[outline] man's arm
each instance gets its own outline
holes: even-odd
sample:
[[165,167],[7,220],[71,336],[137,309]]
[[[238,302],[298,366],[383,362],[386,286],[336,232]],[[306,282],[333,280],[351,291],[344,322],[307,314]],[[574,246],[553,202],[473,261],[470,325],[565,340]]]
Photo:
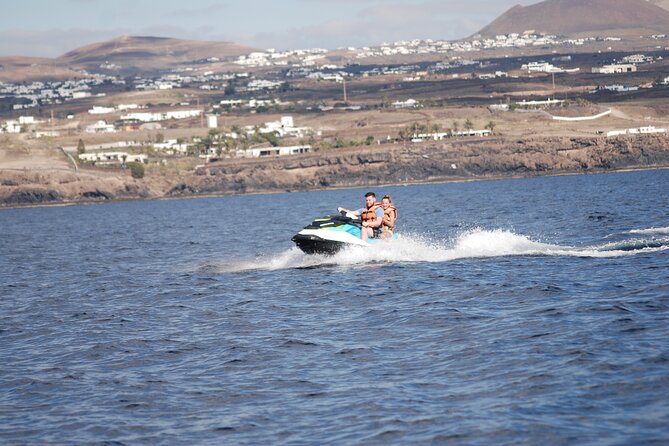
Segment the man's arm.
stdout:
[[342,207],[338,207],[337,210],[339,212],[344,212],[348,214],[349,213],[358,216],[360,216],[360,212],[356,210],[357,211],[352,211]]

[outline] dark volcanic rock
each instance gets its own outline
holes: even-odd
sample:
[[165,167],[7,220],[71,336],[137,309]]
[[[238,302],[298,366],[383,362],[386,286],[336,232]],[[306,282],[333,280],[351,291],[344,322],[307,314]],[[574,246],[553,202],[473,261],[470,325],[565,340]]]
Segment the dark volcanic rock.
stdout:
[[88,191],[81,194],[81,197],[87,200],[111,200],[115,198],[114,194],[104,191],[96,190],[94,191]]
[[6,204],[13,205],[37,204],[44,203],[52,203],[61,201],[61,196],[56,190],[42,189],[35,189],[33,188],[29,189],[19,189],[10,194],[4,201]]
[[164,196],[171,197],[181,196],[188,195],[193,195],[199,193],[199,190],[195,188],[191,185],[184,183],[179,183],[171,188]]

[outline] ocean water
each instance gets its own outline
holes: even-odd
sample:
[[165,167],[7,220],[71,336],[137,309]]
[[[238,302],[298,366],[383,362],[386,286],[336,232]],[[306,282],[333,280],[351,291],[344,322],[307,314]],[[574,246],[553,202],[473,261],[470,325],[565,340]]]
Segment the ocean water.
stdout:
[[391,193],[398,207],[400,240],[368,249],[347,250],[333,257],[303,255],[291,245],[290,237],[314,218],[362,204],[365,189],[9,210],[0,212],[0,444],[437,444],[502,445],[529,444],[628,445],[669,444],[669,170],[453,184],[376,188],[378,194]]

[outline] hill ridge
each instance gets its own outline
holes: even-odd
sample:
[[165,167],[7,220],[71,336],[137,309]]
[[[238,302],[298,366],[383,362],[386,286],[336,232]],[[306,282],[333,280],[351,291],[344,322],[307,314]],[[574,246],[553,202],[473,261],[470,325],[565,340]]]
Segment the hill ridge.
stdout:
[[61,62],[72,65],[92,66],[110,62],[126,67],[168,67],[176,64],[190,62],[211,57],[223,59],[247,54],[258,50],[254,48],[230,42],[220,41],[204,41],[155,36],[139,36],[123,35],[109,40],[88,44],[70,51],[55,59]]
[[639,32],[656,33],[665,33],[669,27],[669,11],[646,0],[547,0],[527,6],[515,5],[477,33],[486,36],[531,30],[541,33],[564,35],[580,35],[615,31],[624,34],[639,34]]

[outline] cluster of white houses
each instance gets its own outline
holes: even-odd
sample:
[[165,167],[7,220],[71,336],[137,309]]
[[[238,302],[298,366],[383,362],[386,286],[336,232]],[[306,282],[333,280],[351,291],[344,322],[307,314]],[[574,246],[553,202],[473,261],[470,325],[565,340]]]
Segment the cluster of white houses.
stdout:
[[[77,155],[80,161],[93,163],[99,165],[114,165],[132,162],[148,163],[149,160],[146,154],[133,154],[121,151],[99,151],[95,152],[82,153]],[[236,150],[235,157],[254,158],[274,156],[285,156],[310,153],[312,149],[310,145],[300,145],[296,146],[270,147],[254,148],[243,150]],[[209,159],[216,155],[217,149],[211,148],[206,154],[200,155],[200,158]],[[173,150],[182,145],[175,144],[170,146],[168,142],[165,146],[171,147]],[[178,151],[185,154],[186,149]]]
[[570,41],[558,39],[555,35],[540,35],[531,29],[522,33],[512,33],[504,35],[498,35],[493,38],[475,38],[471,40],[458,41],[426,40],[417,39],[409,41],[400,41],[389,44],[385,43],[378,47],[348,48],[349,51],[355,52],[357,58],[380,57],[386,56],[443,53],[456,52],[466,52],[507,48],[517,48],[560,45],[567,43],[574,45],[582,45],[589,39],[581,39]]
[[82,73],[82,79],[74,80],[44,82],[38,81],[27,83],[14,84],[0,82],[0,100],[5,99],[11,99],[14,103],[12,107],[15,110],[29,109],[41,105],[48,105],[61,104],[66,101],[85,98],[93,96],[93,89],[107,82],[111,84],[125,84],[125,80],[114,77],[102,75],[91,75],[86,73]]
[[32,116],[21,116],[17,119],[8,120],[1,124],[0,125],[0,133],[21,133],[25,126],[30,125],[34,125],[38,124],[42,122],[37,120]]
[[[84,132],[89,134],[112,133],[116,133],[120,127],[126,130],[157,130],[162,128],[161,121],[187,119],[202,116],[203,110],[173,110],[162,112],[132,112],[128,114],[120,116],[120,118],[115,125],[104,120],[100,120],[85,127]],[[215,121],[213,127],[217,127],[217,122]],[[103,107],[95,107],[94,108],[100,109]],[[118,109],[111,109],[112,112]],[[102,113],[92,113],[96,115]]]

